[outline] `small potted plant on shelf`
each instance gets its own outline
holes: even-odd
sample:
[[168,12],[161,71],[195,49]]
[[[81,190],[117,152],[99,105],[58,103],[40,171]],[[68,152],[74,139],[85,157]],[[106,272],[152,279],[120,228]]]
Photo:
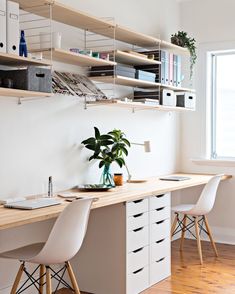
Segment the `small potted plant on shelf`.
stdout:
[[196,62],[197,57],[196,50],[196,41],[195,39],[188,36],[187,32],[182,31],[178,31],[178,33],[171,35],[171,43],[188,49],[190,53],[190,80],[192,80],[193,76],[193,69]]
[[114,187],[115,185],[112,176],[110,172],[110,167],[113,162],[116,162],[121,168],[125,166],[125,162],[124,157],[128,155],[128,149],[131,145],[129,141],[121,130],[114,129],[106,134],[101,134],[98,128],[94,126],[95,133],[95,137],[91,137],[81,142],[85,147],[93,152],[92,156],[90,156],[89,161],[94,160],[100,160],[99,164],[99,168],[104,168],[101,178],[101,184],[105,185],[109,187]]

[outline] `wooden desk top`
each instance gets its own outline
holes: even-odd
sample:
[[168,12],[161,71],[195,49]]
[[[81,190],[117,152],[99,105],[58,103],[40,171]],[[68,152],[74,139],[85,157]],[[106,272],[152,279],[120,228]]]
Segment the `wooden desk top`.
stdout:
[[[93,203],[92,209],[106,206],[128,201],[135,200],[145,197],[145,196],[161,194],[195,186],[206,184],[211,179],[212,175],[192,174],[174,174],[177,175],[186,176],[190,177],[190,180],[180,181],[162,181],[157,177],[148,179],[148,181],[144,183],[127,183],[120,187],[117,187],[107,192],[78,192],[78,190],[69,190],[79,197],[90,197],[99,198],[99,200]],[[9,209],[0,206],[0,230],[17,227],[22,225],[29,224],[50,219],[57,217],[69,202],[64,202],[60,205],[28,211],[25,210]],[[222,178],[225,180],[233,177],[232,176],[227,175]]]

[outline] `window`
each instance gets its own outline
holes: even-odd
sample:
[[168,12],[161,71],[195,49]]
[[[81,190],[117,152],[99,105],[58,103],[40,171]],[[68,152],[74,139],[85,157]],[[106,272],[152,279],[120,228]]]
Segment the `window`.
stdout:
[[211,157],[214,159],[222,159],[235,158],[235,52],[214,53],[210,55],[212,67],[211,74],[212,112],[211,149]]

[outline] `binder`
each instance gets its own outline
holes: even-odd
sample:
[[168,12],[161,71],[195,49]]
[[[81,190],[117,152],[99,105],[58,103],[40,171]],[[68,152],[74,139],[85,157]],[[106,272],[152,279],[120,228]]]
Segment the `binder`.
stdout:
[[161,78],[160,83],[164,84],[166,83],[165,78],[165,59],[166,51],[161,50],[160,53],[161,51],[160,55],[161,53],[161,63],[160,78]]
[[165,65],[164,69],[165,77],[165,84],[168,85],[169,85],[169,53],[167,52],[165,52]]
[[180,87],[181,87],[182,83],[182,79],[181,66],[182,66],[181,63],[181,56],[178,55],[177,58],[177,66],[176,64],[177,68],[177,86]]
[[19,4],[15,2],[9,1],[7,1],[7,53],[19,55]]
[[173,86],[177,87],[177,55],[174,55],[173,58]]
[[169,85],[173,86],[173,54],[171,53],[169,53]]
[[6,53],[6,0],[0,0],[0,52]]

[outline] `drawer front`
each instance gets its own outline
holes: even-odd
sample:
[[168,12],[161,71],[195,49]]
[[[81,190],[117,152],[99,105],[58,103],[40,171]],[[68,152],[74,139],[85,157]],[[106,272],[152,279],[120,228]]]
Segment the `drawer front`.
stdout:
[[156,241],[163,239],[167,237],[170,237],[170,220],[168,219],[154,223],[150,225],[150,243],[154,243]]
[[132,230],[145,226],[149,224],[149,213],[147,212],[143,212],[145,213],[141,213],[128,217],[127,221],[127,225],[128,231],[131,230]]
[[135,250],[148,245],[149,243],[149,226],[145,226],[134,230],[127,232],[127,248],[128,252],[131,252]]
[[157,222],[170,218],[170,206],[164,206],[166,207],[161,207],[150,211],[150,222],[151,224]]
[[149,267],[147,266],[145,267],[140,269],[132,273],[127,276],[127,293],[130,294],[137,294],[141,292],[149,287]]
[[171,274],[171,261],[170,256],[163,258],[154,262],[155,263],[150,264],[150,286],[151,286],[170,276]]
[[165,257],[166,257],[170,256],[171,250],[170,246],[171,244],[170,239],[168,236],[167,238],[156,241],[155,242],[151,244],[150,249],[150,263],[152,263]]
[[138,200],[134,201],[128,202],[126,204],[127,213],[127,217],[135,215],[146,212],[149,210],[149,204],[148,206],[149,199],[147,198]]
[[165,193],[167,194],[158,195],[150,197],[150,210],[152,210],[167,206],[170,206],[170,193]]
[[130,274],[138,270],[139,269],[144,267],[148,265],[149,263],[149,246],[147,246],[138,249],[134,251],[129,253],[127,256],[127,270],[128,274]]

